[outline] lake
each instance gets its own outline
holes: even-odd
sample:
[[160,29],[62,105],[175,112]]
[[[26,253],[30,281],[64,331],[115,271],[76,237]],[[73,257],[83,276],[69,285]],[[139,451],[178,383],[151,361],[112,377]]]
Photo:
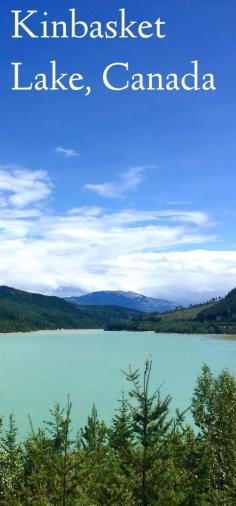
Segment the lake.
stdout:
[[0,415],[14,414],[21,435],[25,435],[28,429],[28,414],[30,414],[36,427],[48,418],[49,411],[57,401],[64,405],[69,393],[73,404],[73,420],[77,426],[84,423],[94,401],[100,416],[109,421],[120,397],[122,388],[127,392],[128,385],[121,370],[127,370],[129,363],[135,368],[143,368],[146,357],[151,357],[153,361],[152,387],[162,385],[163,395],[170,394],[172,398],[172,408],[185,409],[190,403],[196,378],[201,366],[205,361],[216,374],[225,367],[236,374],[236,341],[210,336],[166,334],[157,334],[150,332],[105,332],[101,330],[83,331],[49,331],[15,334],[0,334]]

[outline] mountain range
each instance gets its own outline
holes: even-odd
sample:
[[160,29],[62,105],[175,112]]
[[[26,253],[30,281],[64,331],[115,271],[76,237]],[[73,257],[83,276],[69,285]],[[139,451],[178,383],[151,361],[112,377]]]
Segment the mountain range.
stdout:
[[145,296],[131,291],[97,291],[99,292],[94,292],[84,295],[76,297],[76,296],[71,297],[64,299],[70,302],[80,305],[91,305],[118,306],[122,307],[136,310],[148,313],[157,311],[162,313],[176,308],[178,304],[162,299],[158,299],[150,297]]
[[123,320],[128,320],[132,317],[136,317],[140,314],[136,311],[124,308],[112,306],[79,306],[66,301],[57,297],[31,293],[4,286],[0,286],[0,332],[30,331],[47,329],[51,330],[65,328],[65,329],[92,328],[104,328],[110,321]]
[[144,331],[151,330],[156,332],[177,333],[189,333],[236,334],[236,288],[221,300],[215,299],[206,303],[181,309],[170,310],[164,313],[152,312],[148,313],[129,308],[112,305],[82,305],[70,302],[57,297],[31,293],[4,286],[0,290],[0,332],[6,332],[44,330],[90,328],[98,328],[108,330],[133,330]]

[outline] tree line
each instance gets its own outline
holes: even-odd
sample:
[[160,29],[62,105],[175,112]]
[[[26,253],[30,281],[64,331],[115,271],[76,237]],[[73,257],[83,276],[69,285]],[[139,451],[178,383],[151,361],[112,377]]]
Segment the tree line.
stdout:
[[24,441],[19,441],[13,416],[10,416],[7,426],[1,420],[0,447],[0,504],[6,506],[178,506],[234,506],[236,502],[236,379],[229,371],[223,370],[218,376],[214,376],[208,366],[204,365],[197,380],[190,408],[195,425],[188,424],[185,420],[185,413],[177,410],[174,417],[169,416],[171,397],[162,397],[160,387],[152,392],[150,384],[152,362],[147,360],[143,371],[130,368],[125,374],[130,387],[128,397],[122,394],[112,420],[109,426],[98,417],[97,408],[93,405],[85,426],[74,436],[71,421],[71,403],[69,399],[65,408],[56,405],[51,412],[50,420],[44,423],[43,427],[35,431],[31,424],[29,435]]

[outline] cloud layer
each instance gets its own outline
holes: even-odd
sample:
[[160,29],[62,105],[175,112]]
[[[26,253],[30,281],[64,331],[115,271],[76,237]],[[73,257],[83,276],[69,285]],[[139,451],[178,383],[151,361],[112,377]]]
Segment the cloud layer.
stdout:
[[189,298],[198,300],[224,293],[236,285],[236,251],[209,250],[208,243],[217,240],[209,215],[201,211],[157,210],[144,212],[126,208],[112,213],[98,207],[79,207],[62,214],[56,214],[52,211],[48,211],[48,198],[54,190],[46,172],[28,170],[17,167],[0,167],[0,259],[0,283],[46,293],[70,293],[106,289],[118,289],[139,291],[147,294],[166,297],[177,300]]

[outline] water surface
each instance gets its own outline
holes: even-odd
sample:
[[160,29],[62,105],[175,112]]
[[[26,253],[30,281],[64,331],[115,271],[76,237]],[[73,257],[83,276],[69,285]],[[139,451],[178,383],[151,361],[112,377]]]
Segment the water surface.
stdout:
[[69,393],[73,404],[73,419],[78,426],[84,423],[94,401],[100,416],[109,421],[117,404],[122,388],[126,391],[128,386],[122,372],[131,364],[136,368],[142,368],[146,357],[152,357],[153,363],[152,384],[156,386],[162,384],[163,395],[171,394],[173,407],[184,409],[189,405],[197,375],[201,366],[205,361],[216,374],[225,366],[236,374],[236,341],[217,338],[211,336],[164,334],[157,334],[150,332],[104,332],[100,330],[89,331],[55,331],[0,335],[0,415],[7,415],[13,411],[21,434],[25,434],[28,427],[29,412],[35,425],[40,425],[44,419],[48,419],[48,411],[58,401],[64,404]]

